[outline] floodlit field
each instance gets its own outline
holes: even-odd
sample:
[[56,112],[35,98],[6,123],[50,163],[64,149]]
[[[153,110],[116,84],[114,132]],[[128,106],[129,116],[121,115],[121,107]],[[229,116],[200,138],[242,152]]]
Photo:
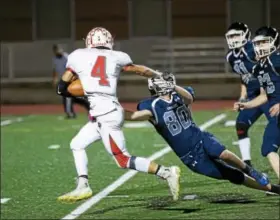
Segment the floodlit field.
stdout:
[[[15,121],[19,116],[4,116],[1,121],[11,120],[11,124],[1,126],[1,198],[11,198],[7,202],[1,205],[1,219],[61,219],[79,206],[82,202],[71,204],[63,204],[56,201],[58,196],[75,188],[76,173],[71,152],[69,147],[69,143],[72,137],[87,120],[86,115],[79,115],[78,120],[63,120],[61,115],[34,115],[30,116],[22,116],[23,121]],[[166,183],[152,175],[138,174],[92,207],[78,218],[83,219],[279,219],[279,197],[265,195],[265,193],[247,189],[243,187],[235,186],[225,181],[218,181],[195,174],[189,171],[172,152],[171,152],[156,160],[159,164],[170,165],[174,164],[180,166],[182,170],[181,187],[181,196],[178,202],[172,202]],[[95,195],[128,171],[118,168],[105,150],[101,142],[88,147],[90,182]],[[150,127],[145,128],[124,128],[128,148],[131,154],[145,156],[149,156],[165,147],[164,140]],[[266,159],[261,157],[260,150],[265,119],[261,119],[251,130],[253,163],[258,169],[269,174],[272,182],[276,182],[276,178]],[[234,127],[225,127],[223,120],[207,130],[213,133],[230,149],[239,154],[237,146],[232,144],[236,139]],[[194,113],[195,122],[200,125],[222,112],[218,111],[200,111]],[[198,195],[195,200],[184,200],[184,195]],[[225,120],[235,120],[235,113],[229,112]],[[49,149],[50,145],[56,145]]]

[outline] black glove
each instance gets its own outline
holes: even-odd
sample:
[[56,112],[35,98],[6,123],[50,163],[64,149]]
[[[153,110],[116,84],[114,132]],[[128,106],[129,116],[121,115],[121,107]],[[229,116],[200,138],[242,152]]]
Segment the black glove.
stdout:
[[67,89],[70,83],[71,82],[66,82],[61,79],[60,80],[57,86],[57,91],[56,89],[57,94],[63,96],[68,97],[72,97],[72,96],[68,91]]

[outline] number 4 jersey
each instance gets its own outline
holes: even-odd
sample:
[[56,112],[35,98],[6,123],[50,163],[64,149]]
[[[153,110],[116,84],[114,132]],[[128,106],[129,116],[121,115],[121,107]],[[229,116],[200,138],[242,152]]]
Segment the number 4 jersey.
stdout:
[[200,129],[192,120],[190,109],[185,104],[182,98],[176,93],[172,93],[170,102],[164,99],[159,97],[152,97],[148,99],[144,100],[139,103],[137,108],[139,111],[144,110],[149,110],[153,115],[153,119],[149,121],[154,125],[154,126],[159,134],[164,138],[169,145],[179,157],[186,155],[195,145],[201,141],[203,137],[203,133]]
[[267,94],[270,105],[273,105],[277,103],[280,103],[280,52],[276,51],[264,60],[260,60],[256,66],[254,66],[253,70],[253,74],[259,81],[261,85],[265,90]]
[[118,102],[116,95],[117,85],[118,79],[123,67],[133,63],[129,55],[123,52],[111,50],[104,49],[88,48],[78,49],[71,53],[68,57],[68,61],[66,67],[72,71],[72,72],[76,73],[81,81],[84,91],[91,105],[90,115],[95,116],[103,115],[115,109]]

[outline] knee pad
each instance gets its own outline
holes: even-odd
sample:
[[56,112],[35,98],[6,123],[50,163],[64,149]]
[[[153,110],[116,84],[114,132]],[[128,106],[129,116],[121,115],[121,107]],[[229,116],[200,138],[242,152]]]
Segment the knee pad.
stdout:
[[236,128],[238,139],[240,140],[248,137],[248,131],[250,127],[251,126],[243,122],[237,122],[236,124]]

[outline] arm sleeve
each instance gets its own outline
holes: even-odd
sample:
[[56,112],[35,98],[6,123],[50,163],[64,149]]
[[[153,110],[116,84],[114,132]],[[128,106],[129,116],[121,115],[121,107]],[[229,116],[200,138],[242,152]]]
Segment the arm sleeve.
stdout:
[[77,51],[76,51],[72,52],[72,53],[68,55],[67,63],[66,64],[66,68],[70,70],[74,73],[75,73],[79,72],[77,63],[79,63],[75,60],[77,60]]
[[119,62],[121,67],[122,67],[133,64],[133,62],[128,54],[127,54],[123,52],[121,52],[119,56]]
[[57,89],[56,91],[58,95],[67,97],[71,97],[71,95],[68,91],[67,89],[70,83],[71,82],[66,82],[61,79],[60,79],[59,83],[58,81]]
[[152,104],[151,100],[144,100],[140,102],[139,102],[137,106],[137,110],[139,111],[144,110],[148,110],[153,113],[152,109],[152,105],[150,104]]
[[230,61],[230,57],[232,53],[232,51],[229,51],[226,56],[226,61],[229,62]]

